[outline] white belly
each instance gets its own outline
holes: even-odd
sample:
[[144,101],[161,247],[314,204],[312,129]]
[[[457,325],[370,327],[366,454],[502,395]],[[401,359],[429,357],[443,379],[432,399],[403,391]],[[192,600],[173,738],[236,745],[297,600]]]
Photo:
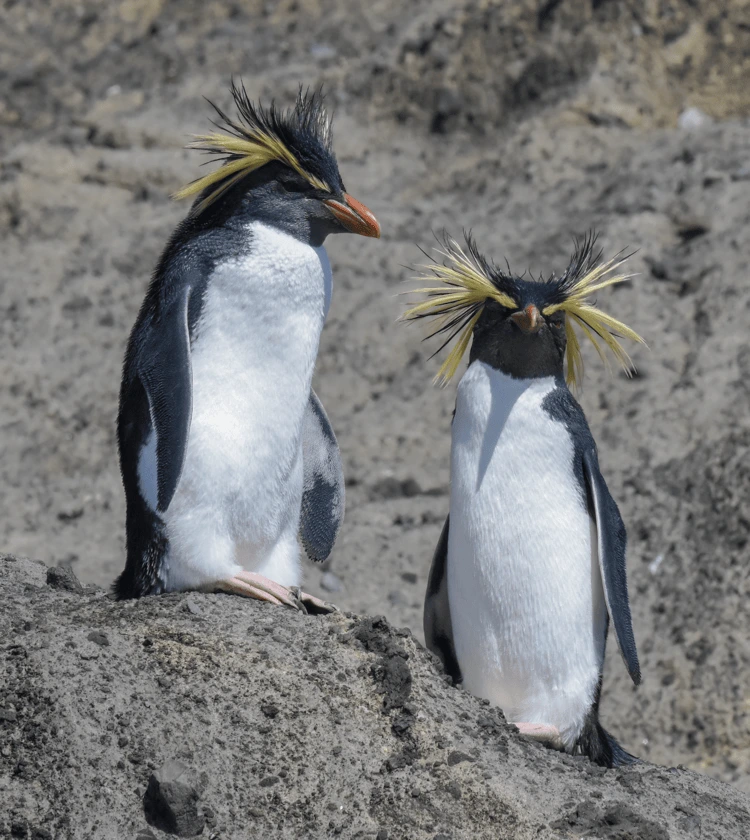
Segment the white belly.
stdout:
[[325,249],[313,248],[273,228],[256,223],[249,226],[251,245],[249,256],[220,264],[212,274],[191,350],[193,386],[192,418],[183,473],[165,518],[169,537],[168,588],[186,588],[231,576],[240,570],[259,571],[288,586],[300,583],[296,539],[302,493],[301,433],[320,337],[331,295],[331,273]]
[[557,726],[568,748],[573,746],[592,703],[600,673],[605,641],[605,606],[598,564],[595,529],[572,471],[574,448],[566,428],[541,409],[544,398],[555,387],[554,379],[514,380],[477,361],[472,364],[459,385],[452,443],[452,473],[448,559],[448,592],[457,657],[467,690],[500,706],[509,720]]

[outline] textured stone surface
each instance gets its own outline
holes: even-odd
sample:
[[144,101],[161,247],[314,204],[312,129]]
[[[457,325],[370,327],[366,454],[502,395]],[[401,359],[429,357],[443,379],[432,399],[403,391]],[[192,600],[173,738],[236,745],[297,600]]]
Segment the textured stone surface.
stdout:
[[[173,595],[117,604],[96,588],[79,595],[47,586],[42,563],[4,556],[0,567],[0,706],[17,714],[0,719],[0,838],[162,838],[164,829],[189,837],[202,828],[205,837],[324,838],[328,837],[481,840],[575,837],[740,840],[750,833],[750,799],[735,788],[687,770],[642,765],[612,772],[525,741],[498,711],[453,687],[409,632],[392,628],[384,619],[348,615],[304,616],[282,608],[222,595]],[[201,603],[200,617],[183,608],[189,598]],[[111,644],[104,647],[90,640],[92,633],[105,633]]]

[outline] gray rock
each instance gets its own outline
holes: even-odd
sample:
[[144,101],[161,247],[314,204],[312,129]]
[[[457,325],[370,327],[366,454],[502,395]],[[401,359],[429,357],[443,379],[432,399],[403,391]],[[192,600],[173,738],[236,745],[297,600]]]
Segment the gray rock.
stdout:
[[713,123],[712,118],[697,107],[690,107],[681,112],[677,120],[679,128],[686,130],[692,130],[704,127]]
[[48,568],[46,574],[46,579],[47,585],[54,589],[60,589],[78,593],[83,593],[83,588],[71,567],[67,566],[57,566]]
[[194,597],[188,596],[184,602],[183,609],[187,612],[197,617],[201,615],[201,611]]
[[102,647],[108,647],[110,643],[108,638],[106,634],[99,630],[92,630],[87,636],[88,640]]
[[198,811],[199,796],[195,786],[195,779],[190,769],[179,761],[170,760],[153,773],[149,780],[148,786],[144,796],[144,811],[148,822],[161,830],[183,837],[192,837],[201,833],[205,824],[205,818]]
[[[10,721],[0,722],[0,754],[13,762],[0,797],[0,823],[8,813],[29,840],[42,812],[51,837],[151,838],[144,830],[144,813],[157,837],[164,830],[186,837],[219,833],[221,837],[323,840],[329,836],[472,840],[512,837],[516,840],[558,836],[742,839],[750,836],[750,798],[732,787],[688,770],[669,770],[645,763],[618,771],[603,771],[581,757],[569,757],[524,740],[499,712],[449,684],[432,656],[409,634],[395,629],[384,619],[345,615],[309,616],[247,599],[177,594],[142,599],[132,604],[114,602],[92,588],[75,598],[46,586],[43,565],[19,559],[0,561],[0,638],[12,638],[12,627],[29,622],[22,644],[12,645],[3,660],[5,687],[26,726]],[[94,632],[107,632],[106,655],[83,661],[75,642]],[[201,622],[183,608],[189,596],[201,604]]]

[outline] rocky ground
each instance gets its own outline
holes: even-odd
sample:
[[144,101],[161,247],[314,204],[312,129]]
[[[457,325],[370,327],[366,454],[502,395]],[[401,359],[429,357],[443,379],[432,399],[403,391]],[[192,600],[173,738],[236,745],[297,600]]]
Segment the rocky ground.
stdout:
[[479,840],[584,837],[656,840],[675,838],[742,840],[750,831],[750,799],[735,788],[684,768],[668,769],[646,764],[612,772],[523,740],[497,710],[448,684],[440,668],[408,630],[396,630],[384,620],[340,613],[318,618],[230,596],[186,594],[119,604],[43,563],[0,557],[0,629],[2,636],[0,730],[0,836],[11,838],[99,838],[153,840],[172,834],[213,838],[357,838],[363,840]]
[[126,0],[4,4],[0,41],[0,237],[2,241],[0,344],[0,542],[4,550],[71,566],[85,583],[108,584],[123,565],[124,507],[115,454],[114,423],[122,351],[157,255],[185,207],[168,201],[169,193],[197,173],[197,157],[180,149],[189,133],[206,129],[209,110],[203,95],[227,106],[229,77],[242,76],[251,94],[290,102],[300,81],[325,84],[336,113],[336,146],[347,189],[373,209],[383,225],[382,242],[340,236],[329,243],[336,288],[315,381],[341,442],[348,485],[348,515],[328,574],[309,568],[308,586],[356,613],[380,614],[420,636],[421,605],[430,557],[447,510],[449,427],[454,392],[430,386],[437,366],[417,327],[393,324],[403,305],[397,296],[433,230],[472,227],[483,249],[519,269],[548,273],[566,266],[573,236],[597,228],[607,253],[635,247],[633,283],[603,296],[601,303],[644,335],[651,349],[635,348],[638,377],[610,376],[591,355],[581,400],[599,444],[603,469],[630,531],[629,575],[645,684],[633,690],[614,650],[610,650],[602,704],[602,719],[630,751],[663,765],[683,764],[750,791],[750,669],[748,548],[750,472],[750,292],[748,288],[750,147],[750,9],[740,1],[668,0],[659,3],[438,1],[348,3],[303,0],[263,3]]

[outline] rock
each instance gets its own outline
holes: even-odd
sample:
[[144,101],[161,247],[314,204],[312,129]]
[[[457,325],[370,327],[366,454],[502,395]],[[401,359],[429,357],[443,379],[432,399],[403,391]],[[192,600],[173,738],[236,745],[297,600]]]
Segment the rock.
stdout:
[[153,773],[149,780],[148,786],[144,796],[144,812],[149,823],[162,830],[183,837],[192,837],[202,832],[205,822],[203,815],[198,813],[197,805],[199,797],[195,787],[195,781],[189,768],[178,761],[170,760]]
[[188,596],[185,601],[183,605],[183,609],[192,615],[197,617],[201,615],[201,611],[199,606],[195,598]]
[[[19,836],[28,837],[41,813],[49,815],[43,827],[53,836],[150,839],[160,830],[183,836],[220,832],[220,836],[318,840],[331,836],[471,840],[564,836],[681,838],[700,834],[703,840],[739,840],[750,835],[750,799],[734,788],[690,771],[643,764],[607,772],[581,757],[570,757],[524,741],[498,710],[451,686],[431,655],[405,631],[395,629],[384,619],[343,615],[309,616],[245,599],[195,593],[146,598],[134,603],[114,602],[92,587],[75,599],[46,585],[43,566],[30,560],[0,560],[0,637],[8,639],[22,618],[31,626],[3,660],[3,684],[25,724],[0,722],[0,756],[11,747],[15,771],[5,776],[0,813],[11,814]],[[77,646],[82,636],[106,633],[108,655],[82,661]],[[201,606],[200,626],[184,607],[189,597]],[[144,830],[144,814],[154,833]]]
[[93,630],[87,635],[87,639],[93,642],[99,646],[106,647],[110,644],[109,640],[105,633],[98,630]]
[[695,130],[713,124],[712,118],[696,107],[690,107],[681,112],[677,119],[678,127],[684,130]]
[[83,588],[70,566],[55,566],[47,569],[46,574],[46,584],[54,589],[60,589],[78,593],[83,593]]
[[454,766],[463,762],[473,762],[474,760],[472,757],[463,752],[459,751],[453,751],[448,755],[447,762],[449,766]]
[[409,604],[409,599],[399,590],[393,590],[388,593],[388,599],[389,603],[393,606],[403,606]]
[[393,476],[385,476],[374,483],[370,489],[370,498],[373,500],[386,500],[402,498],[411,498],[419,495],[423,492],[419,483],[412,476],[401,481]]
[[271,703],[262,703],[261,706],[261,710],[264,715],[268,718],[274,719],[279,713],[279,708],[275,704]]

